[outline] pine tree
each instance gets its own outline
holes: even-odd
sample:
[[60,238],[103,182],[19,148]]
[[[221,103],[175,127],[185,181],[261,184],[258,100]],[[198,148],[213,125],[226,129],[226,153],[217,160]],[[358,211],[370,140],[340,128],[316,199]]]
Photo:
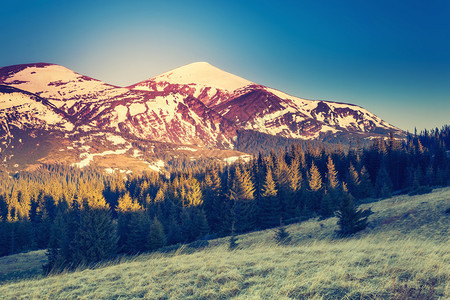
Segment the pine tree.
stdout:
[[128,225],[126,240],[123,251],[129,254],[135,254],[140,253],[146,251],[147,236],[149,235],[150,221],[148,214],[144,211],[140,211],[136,212],[130,213]]
[[253,229],[255,225],[257,217],[257,209],[256,204],[254,198],[254,187],[250,175],[247,170],[243,169],[239,166],[237,166],[233,183],[229,196],[230,200],[234,202],[233,207],[233,213],[236,221],[235,228],[236,226],[236,231],[241,232],[247,231]]
[[151,251],[157,250],[158,249],[166,245],[166,238],[163,227],[159,220],[155,217],[150,227],[147,244],[147,249]]
[[105,209],[105,210],[109,209],[109,205],[107,204],[105,199],[101,192],[102,191],[94,191],[88,195],[87,199],[87,203],[90,209]]
[[223,220],[225,216],[224,209],[224,200],[222,196],[222,189],[221,180],[217,168],[213,168],[211,171],[206,174],[205,179],[204,208],[207,218],[208,223],[212,231],[215,232],[219,231]]
[[229,248],[228,246],[229,251],[232,251],[238,247],[239,243],[236,241],[238,240],[236,236],[234,226],[234,222],[232,222],[231,234],[229,240]]
[[190,178],[187,182],[187,192],[188,190],[186,197],[187,203],[184,205],[189,206],[198,206],[202,205],[203,201],[202,197],[203,198],[199,182],[194,178]]
[[64,243],[67,244],[67,249],[70,241],[67,241],[66,237],[67,225],[65,217],[66,217],[62,210],[60,208],[51,227],[50,237],[48,247],[46,254],[47,258],[47,263],[43,265],[44,274],[48,274],[54,272],[59,272],[69,265],[64,254],[62,247],[65,246]]
[[36,239],[37,247],[41,249],[47,248],[50,238],[52,222],[54,218],[53,214],[55,209],[54,202],[53,198],[45,196],[46,197],[40,197],[36,210],[34,220],[34,231],[35,229],[34,235]]
[[358,197],[359,195],[359,190],[361,182],[360,179],[359,174],[351,162],[349,168],[348,173],[348,177],[349,189],[351,193],[354,197]]
[[154,201],[156,203],[160,203],[164,201],[166,196],[165,197],[166,190],[166,186],[162,185],[164,186],[161,186],[155,196]]
[[204,210],[200,209],[202,210],[197,210],[194,220],[193,219],[194,226],[196,229],[197,237],[196,235],[197,240],[199,238],[204,238],[209,232],[209,228],[206,216]]
[[341,192],[340,183],[337,176],[337,172],[331,156],[328,156],[327,169],[328,170],[327,175],[327,189],[321,200],[320,213],[323,218],[327,218],[332,216],[337,207],[339,203],[339,200],[341,196]]
[[330,189],[337,189],[339,185],[339,182],[336,169],[332,159],[330,154],[330,156],[328,156],[327,167],[328,173],[327,171],[328,187]]
[[270,168],[268,168],[266,176],[265,183],[263,187],[262,196],[260,200],[259,207],[259,223],[262,228],[268,228],[273,227],[277,225],[281,216],[280,215],[280,202],[277,196],[277,191],[275,183],[272,176],[272,172]]
[[321,190],[322,188],[322,179],[319,171],[316,165],[315,165],[313,161],[309,172],[309,179],[308,183],[309,185],[310,191],[315,192],[317,192]]
[[105,210],[95,209],[91,209],[82,211],[82,220],[81,225],[75,233],[74,239],[71,243],[71,253],[72,262],[75,266],[80,265],[88,265],[113,258],[116,254],[118,249],[117,245],[118,239],[117,232],[109,212]]
[[336,207],[336,201],[339,197],[337,190],[329,189],[331,190],[326,190],[321,200],[321,204],[319,212],[322,218],[328,218],[332,216]]
[[186,243],[188,243],[192,242],[195,238],[194,233],[195,235],[194,225],[191,214],[191,209],[189,208],[184,208],[181,214],[181,231],[182,241]]
[[292,158],[291,163],[288,168],[287,173],[287,183],[282,189],[283,198],[282,207],[282,219],[289,220],[295,218],[297,213],[298,201],[298,197],[301,186],[302,177],[299,168],[299,162],[298,158]]
[[310,169],[308,173],[309,196],[308,198],[307,209],[311,209],[316,212],[320,210],[321,205],[322,191],[322,180],[321,175],[316,165],[315,165],[313,161]]
[[276,243],[279,245],[287,245],[291,242],[291,238],[290,234],[286,231],[286,227],[281,223],[281,225],[276,229],[274,238],[275,238]]
[[8,243],[9,245],[8,236],[8,224],[6,221],[2,220],[0,220],[0,257],[3,256],[7,255],[9,254]]
[[370,178],[369,174],[366,169],[364,165],[361,170],[360,183],[357,198],[359,199],[363,199],[368,198],[373,196],[373,187]]
[[347,236],[357,232],[366,228],[367,226],[368,211],[359,209],[354,203],[353,198],[349,193],[345,193],[342,198],[338,211],[336,213],[338,220],[339,230],[337,231],[338,235],[343,236]]
[[379,170],[376,180],[375,184],[375,188],[376,196],[380,198],[387,198],[391,196],[392,194],[392,183],[386,168],[383,163]]
[[116,210],[119,213],[131,212],[135,212],[141,210],[142,210],[142,208],[140,204],[136,201],[132,199],[129,193],[130,192],[126,192],[123,196],[119,198],[118,203]]
[[183,240],[180,227],[178,223],[175,219],[174,217],[171,217],[170,221],[169,221],[167,237],[167,244],[170,245],[179,243]]

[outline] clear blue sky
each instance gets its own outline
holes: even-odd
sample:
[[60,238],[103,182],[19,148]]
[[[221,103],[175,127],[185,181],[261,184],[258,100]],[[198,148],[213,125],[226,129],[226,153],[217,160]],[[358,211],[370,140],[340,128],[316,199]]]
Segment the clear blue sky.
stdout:
[[440,127],[450,123],[450,1],[386,1],[382,0],[372,1],[232,1],[133,1],[70,1],[2,0],[0,8],[0,66],[36,62],[48,62],[60,64],[78,72],[110,83],[125,86],[192,62],[206,61],[222,69],[258,83],[266,85],[303,98],[342,101],[360,105],[389,122],[405,130]]

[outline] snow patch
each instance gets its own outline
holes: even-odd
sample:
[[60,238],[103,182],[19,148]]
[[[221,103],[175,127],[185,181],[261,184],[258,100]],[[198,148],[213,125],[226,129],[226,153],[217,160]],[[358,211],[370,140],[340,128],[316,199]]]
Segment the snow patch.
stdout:
[[119,136],[115,135],[109,135],[105,138],[109,141],[113,143],[113,145],[125,144],[126,142],[127,141],[123,138]]
[[161,170],[165,165],[164,161],[160,160],[158,160],[158,161],[150,163],[147,164],[149,164],[149,168],[157,172],[161,172]]
[[180,146],[182,147],[179,147],[175,150],[179,150],[190,151],[195,152],[198,150],[196,149],[184,146]]
[[128,112],[128,108],[126,106],[120,105],[116,107],[115,106],[115,110],[117,114],[117,121],[118,123],[123,122],[126,120],[127,112]]
[[129,106],[129,111],[131,116],[134,116],[138,114],[145,113],[147,108],[145,104],[143,103],[134,103]]
[[228,157],[223,159],[223,161],[229,164],[235,163],[235,162],[239,160],[244,160],[242,161],[247,162],[251,160],[252,159],[252,155],[244,154],[246,155],[234,156]]
[[101,153],[96,153],[92,154],[87,152],[85,153],[80,154],[80,158],[84,158],[78,163],[73,163],[72,166],[77,166],[75,167],[82,168],[88,166],[95,156],[115,155],[124,154],[130,149],[131,149],[131,145],[128,145],[127,148],[123,149],[119,149],[114,151],[110,150],[105,151]]

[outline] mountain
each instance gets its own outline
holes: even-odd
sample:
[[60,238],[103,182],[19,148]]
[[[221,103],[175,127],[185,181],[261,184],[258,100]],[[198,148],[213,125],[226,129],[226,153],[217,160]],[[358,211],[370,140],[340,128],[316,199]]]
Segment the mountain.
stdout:
[[352,133],[359,134],[363,137],[373,136],[379,134],[384,135],[392,131],[398,134],[403,133],[399,129],[387,123],[358,105],[325,101],[314,101],[291,96],[280,91],[254,83],[229,73],[223,71],[205,62],[200,62],[181,67],[163,74],[130,86],[129,89],[136,90],[155,91],[180,94],[197,98],[207,106],[235,124],[238,129],[252,130],[271,135],[282,136],[286,138],[307,139],[318,138],[327,135]]
[[[244,157],[244,153],[234,151],[239,132],[248,131],[289,139],[330,139],[343,136],[348,137],[372,138],[386,136],[390,131],[401,137],[405,133],[357,105],[324,101],[316,101],[297,98],[271,88],[254,83],[219,69],[205,62],[187,65],[127,87],[119,87],[85,76],[59,65],[43,63],[18,65],[0,68],[0,146],[3,162],[13,161],[20,147],[23,151],[22,159],[13,165],[29,165],[33,162],[67,162],[80,166],[92,163],[109,166],[114,159],[104,161],[106,157],[127,157],[118,169],[136,164],[136,168],[151,165],[163,153],[165,160],[182,157],[191,161],[206,157],[222,160],[228,157]],[[37,150],[43,139],[47,141],[47,150]],[[35,141],[25,147],[23,140],[30,141],[29,136]],[[36,156],[26,155],[30,151],[41,154]]]
[[236,95],[236,91],[242,88],[253,84],[253,83],[230,73],[223,71],[205,62],[199,62],[183,66],[168,72],[130,86],[128,87],[133,90],[156,91],[160,91],[176,93],[193,96],[201,101],[206,105],[210,107],[218,104]]

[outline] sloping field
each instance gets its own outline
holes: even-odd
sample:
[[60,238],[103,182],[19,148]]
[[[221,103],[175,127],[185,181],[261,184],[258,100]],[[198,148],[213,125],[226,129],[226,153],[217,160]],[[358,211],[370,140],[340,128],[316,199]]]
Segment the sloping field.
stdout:
[[450,206],[450,188],[444,188],[427,195],[415,196],[400,196],[364,205],[371,208],[374,213],[370,217],[370,226],[364,231],[348,239],[337,239],[334,234],[336,219],[314,220],[292,225],[288,229],[292,236],[292,244],[287,246],[277,246],[273,238],[273,229],[239,236],[239,247],[233,251],[228,251],[228,238],[211,241],[209,247],[194,252],[185,246],[170,254],[161,253],[147,254],[98,267],[46,278],[30,279],[0,285],[0,297],[7,299],[25,298],[40,299],[136,299],[140,298],[155,299],[223,299],[227,298],[248,299],[448,299],[450,295],[450,276],[449,217],[445,212]]

